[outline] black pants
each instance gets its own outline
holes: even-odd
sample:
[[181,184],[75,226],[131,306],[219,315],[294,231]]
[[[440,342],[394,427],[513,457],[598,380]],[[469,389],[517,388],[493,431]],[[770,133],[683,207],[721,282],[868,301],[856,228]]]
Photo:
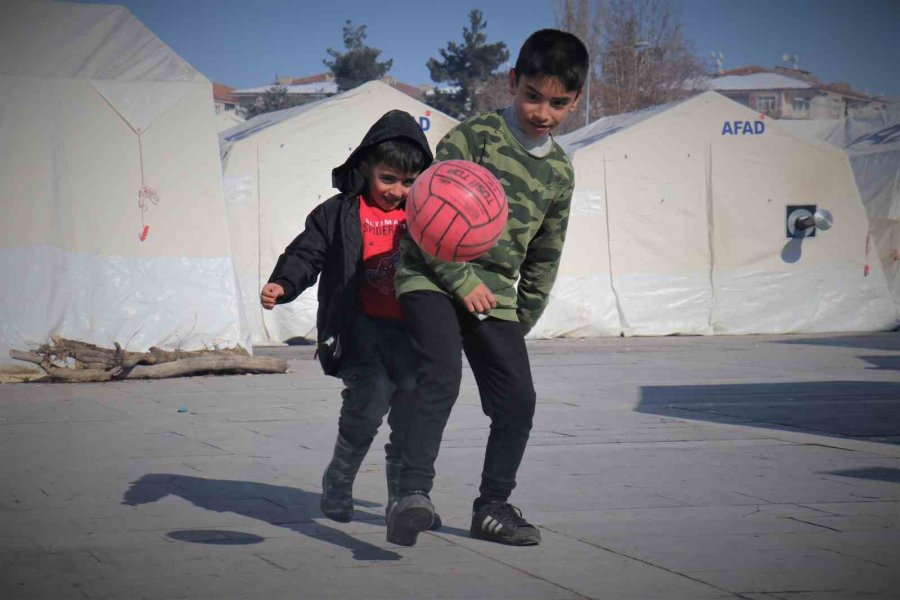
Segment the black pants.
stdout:
[[404,465],[399,488],[401,495],[416,491],[430,492],[435,474],[434,468],[444,429],[460,389],[463,350],[477,381],[483,411],[492,421],[485,455],[480,492],[482,500],[507,500],[515,485],[515,478],[530,434],[536,399],[524,337],[519,323],[492,318],[480,321],[448,296],[435,292],[419,291],[400,296],[417,363],[416,387],[412,395],[402,453]]
[[407,332],[401,322],[370,317],[358,312],[354,317],[348,352],[341,362],[340,373],[344,386],[338,428],[339,434],[356,454],[366,455],[386,413],[391,431],[390,440],[385,447],[386,459],[400,462],[402,444],[399,437],[406,429],[404,412],[409,404],[407,398],[415,386],[415,359]]

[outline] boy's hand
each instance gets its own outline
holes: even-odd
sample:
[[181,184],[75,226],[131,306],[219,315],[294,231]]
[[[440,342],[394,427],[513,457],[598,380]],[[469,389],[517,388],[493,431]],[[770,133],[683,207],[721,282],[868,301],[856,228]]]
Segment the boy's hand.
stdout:
[[490,290],[486,285],[482,283],[477,286],[473,291],[463,298],[464,305],[469,312],[480,314],[488,314],[491,309],[495,308],[497,304],[495,298]]
[[260,295],[262,307],[268,310],[272,310],[276,304],[278,299],[285,294],[285,292],[282,286],[276,283],[269,283],[264,286]]

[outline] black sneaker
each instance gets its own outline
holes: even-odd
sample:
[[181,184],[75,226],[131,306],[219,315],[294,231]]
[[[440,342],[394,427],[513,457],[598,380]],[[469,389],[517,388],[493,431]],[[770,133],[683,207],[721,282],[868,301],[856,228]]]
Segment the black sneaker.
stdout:
[[537,528],[526,521],[523,517],[520,509],[505,502],[496,501],[485,504],[473,512],[470,535],[474,538],[510,545],[518,546],[537,545],[541,540],[541,535]]
[[[438,513],[435,512],[433,515],[433,520],[432,524],[428,530],[435,531],[440,530],[442,526],[442,520]],[[385,516],[387,520],[391,508],[394,503],[393,501],[389,501],[389,502],[385,509]]]
[[387,519],[387,534],[386,538],[388,542],[405,546],[414,546],[419,533],[430,529],[434,519],[434,508],[428,496],[422,493],[416,493],[405,496],[394,502],[389,511]]

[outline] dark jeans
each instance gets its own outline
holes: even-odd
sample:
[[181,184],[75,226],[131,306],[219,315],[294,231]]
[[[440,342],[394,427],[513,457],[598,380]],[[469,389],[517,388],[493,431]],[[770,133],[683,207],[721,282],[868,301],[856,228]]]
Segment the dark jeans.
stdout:
[[417,375],[403,447],[403,470],[399,487],[401,495],[416,491],[430,492],[435,474],[434,468],[444,429],[460,389],[463,350],[477,382],[483,411],[491,420],[480,489],[482,500],[506,500],[516,485],[515,479],[530,433],[536,400],[524,337],[519,323],[492,318],[480,321],[448,296],[435,292],[421,291],[404,294],[400,297],[417,362]]
[[409,337],[402,322],[368,317],[357,313],[354,320],[348,352],[341,362],[340,374],[345,386],[339,420],[339,434],[354,447],[364,454],[370,446],[385,415],[390,410],[388,421],[391,431],[390,441],[385,447],[387,458],[399,461],[402,446],[400,438],[405,430],[405,411],[408,406],[407,396],[415,386],[414,357]]

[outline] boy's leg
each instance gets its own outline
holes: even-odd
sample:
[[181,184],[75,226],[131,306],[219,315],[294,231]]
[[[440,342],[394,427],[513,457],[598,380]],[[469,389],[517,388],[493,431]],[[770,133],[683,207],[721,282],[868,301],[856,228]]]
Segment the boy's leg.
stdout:
[[338,435],[332,459],[323,476],[323,492],[320,504],[321,511],[328,517],[341,522],[351,521],[353,507],[352,486],[361,463],[364,459],[388,408],[394,387],[379,354],[372,343],[378,336],[377,326],[367,317],[356,315],[350,349],[341,366],[341,376],[345,386],[339,420]]
[[401,444],[403,465],[399,485],[399,499],[390,509],[388,516],[387,538],[389,542],[410,546],[416,544],[417,534],[429,528],[434,523],[434,510],[428,495],[433,485],[434,463],[437,457],[444,428],[459,392],[462,363],[462,344],[460,328],[453,300],[444,294],[424,291],[405,294],[400,297],[414,353],[417,372],[415,389],[397,433]]
[[416,371],[415,356],[410,337],[405,326],[398,323],[379,343],[388,374],[395,387],[390,403],[390,411],[388,415],[388,423],[390,427],[390,436],[385,448],[386,457],[389,463],[402,465],[402,455],[403,435],[406,430],[412,399],[416,384]]
[[516,474],[522,459],[532,427],[536,399],[524,337],[519,323],[490,318],[464,328],[464,347],[479,389],[483,411],[492,421],[486,450],[479,498],[474,501],[471,534],[475,537],[512,545],[532,545],[540,542],[540,532],[521,517],[521,512],[506,502],[516,484]]
[[433,485],[434,463],[437,458],[444,428],[459,393],[462,367],[462,338],[456,310],[452,299],[442,293],[422,291],[404,294],[400,298],[414,352],[417,372],[415,389],[412,395],[404,434],[402,455],[404,466],[400,484],[400,496],[413,492],[429,493]]
[[516,475],[530,435],[536,400],[528,356],[521,327],[517,322],[489,318],[465,330],[464,339],[465,352],[477,383],[484,413],[491,419],[491,423],[480,489],[481,499],[487,501],[507,501],[516,484]]
[[[390,377],[396,388],[391,400],[391,407],[388,416],[390,431],[389,441],[385,446],[386,463],[385,471],[388,494],[388,500],[385,507],[386,517],[392,503],[399,493],[399,484],[403,466],[402,457],[403,438],[408,426],[407,422],[416,381],[416,373],[415,358],[410,338],[404,325],[398,324],[391,328],[389,334],[382,337],[379,343]],[[431,530],[440,529],[442,525],[439,515],[435,512]]]

